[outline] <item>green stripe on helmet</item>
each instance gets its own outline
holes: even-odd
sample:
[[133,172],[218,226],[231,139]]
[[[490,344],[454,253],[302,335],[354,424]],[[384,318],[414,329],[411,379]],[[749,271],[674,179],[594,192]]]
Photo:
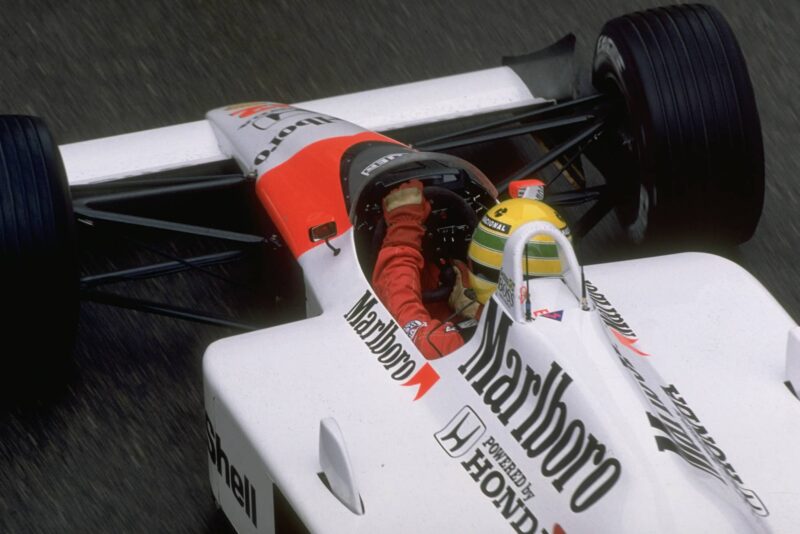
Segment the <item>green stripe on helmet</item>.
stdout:
[[[476,244],[491,250],[502,253],[507,239],[487,232],[478,226],[472,238]],[[528,258],[547,259],[554,259],[558,258],[558,247],[556,243],[546,242],[530,242],[526,245]]]
[[488,233],[479,226],[474,233],[473,239],[477,244],[498,252],[503,252],[507,238]]

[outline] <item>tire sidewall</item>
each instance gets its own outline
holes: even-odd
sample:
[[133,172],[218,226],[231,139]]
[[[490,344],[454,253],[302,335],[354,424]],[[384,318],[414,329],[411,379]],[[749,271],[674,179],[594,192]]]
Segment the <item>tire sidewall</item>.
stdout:
[[640,180],[633,183],[619,185],[624,191],[624,200],[615,211],[619,222],[629,240],[636,245],[646,240],[654,227],[650,220],[654,217],[657,204],[657,194],[652,169],[652,158],[648,150],[650,138],[646,133],[652,131],[651,113],[647,102],[645,88],[639,75],[626,75],[631,65],[635,65],[630,48],[626,46],[624,40],[615,38],[618,31],[615,27],[607,24],[600,33],[596,45],[593,63],[593,83],[597,88],[606,93],[621,97],[624,102],[624,116],[620,119],[619,127],[624,129],[632,141],[628,154]]

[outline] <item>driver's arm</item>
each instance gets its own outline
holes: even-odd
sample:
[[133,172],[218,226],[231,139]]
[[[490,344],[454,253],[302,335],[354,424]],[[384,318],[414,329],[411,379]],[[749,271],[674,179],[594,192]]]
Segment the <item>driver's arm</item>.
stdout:
[[374,269],[372,282],[377,295],[424,356],[429,359],[438,358],[451,352],[463,345],[463,339],[450,323],[442,325],[440,321],[433,319],[422,303],[420,273],[424,266],[424,259],[421,252],[424,232],[423,224],[430,212],[430,206],[422,193],[422,185],[417,179],[401,185],[386,196],[383,202],[387,231]]

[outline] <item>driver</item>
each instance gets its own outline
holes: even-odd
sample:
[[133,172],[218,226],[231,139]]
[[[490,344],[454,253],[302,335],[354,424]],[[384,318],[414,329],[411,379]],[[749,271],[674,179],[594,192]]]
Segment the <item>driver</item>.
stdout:
[[[542,202],[525,198],[507,200],[490,209],[475,230],[469,249],[470,270],[461,261],[455,260],[455,282],[448,300],[449,308],[442,308],[432,304],[427,307],[422,302],[422,291],[436,285],[438,278],[438,266],[425,262],[422,253],[422,239],[425,232],[424,224],[432,208],[423,194],[423,186],[419,180],[411,180],[392,190],[383,200],[383,214],[388,227],[373,271],[372,284],[378,296],[396,320],[426,358],[433,359],[446,355],[463,345],[464,341],[456,326],[447,320],[457,315],[465,319],[477,319],[484,304],[494,291],[502,261],[504,242],[517,226],[533,220],[544,220],[553,224],[568,236],[569,231],[565,222],[553,209]],[[561,273],[560,262],[552,244],[544,243],[545,239],[535,235],[529,248],[535,252],[528,260],[527,272],[531,276],[543,276]]]

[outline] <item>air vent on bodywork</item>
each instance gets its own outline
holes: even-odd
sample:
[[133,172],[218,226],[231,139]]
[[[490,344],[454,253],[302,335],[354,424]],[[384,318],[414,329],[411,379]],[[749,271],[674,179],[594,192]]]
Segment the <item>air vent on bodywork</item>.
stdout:
[[786,384],[795,396],[800,399],[800,326],[795,326],[789,330],[787,342],[786,357]]
[[357,515],[364,515],[364,505],[358,489],[342,432],[334,418],[325,418],[320,421],[319,456],[322,471],[319,475],[321,480],[331,492],[337,498],[349,509]]

